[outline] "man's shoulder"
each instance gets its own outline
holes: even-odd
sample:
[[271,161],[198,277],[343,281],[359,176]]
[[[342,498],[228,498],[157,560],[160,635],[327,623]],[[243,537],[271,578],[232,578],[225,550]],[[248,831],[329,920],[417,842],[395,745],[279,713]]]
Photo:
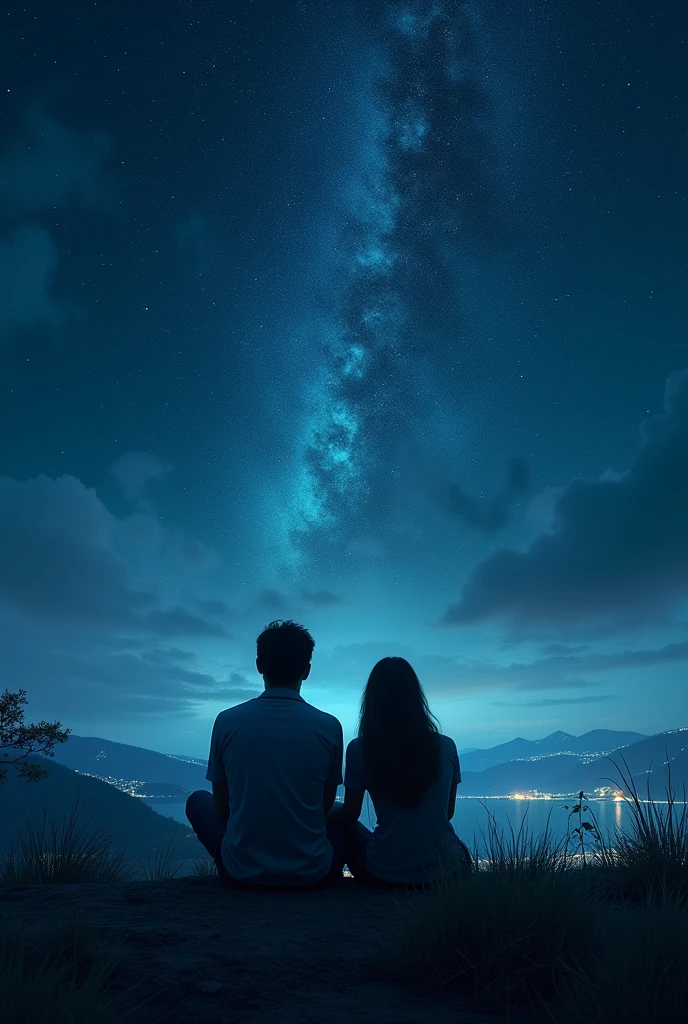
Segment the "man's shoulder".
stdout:
[[333,715],[318,708],[304,700],[301,706],[308,715],[312,716],[313,720],[318,722],[319,725],[338,736],[342,731],[342,726],[338,719]]
[[237,719],[251,713],[255,704],[257,698],[253,698],[228,708],[218,714],[216,720],[216,726],[219,727],[230,724]]

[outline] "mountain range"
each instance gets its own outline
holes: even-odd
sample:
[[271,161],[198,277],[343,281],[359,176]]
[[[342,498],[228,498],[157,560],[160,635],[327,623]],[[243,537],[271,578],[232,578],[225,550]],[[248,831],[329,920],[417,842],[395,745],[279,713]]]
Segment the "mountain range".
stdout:
[[625,771],[624,760],[641,796],[645,796],[649,780],[653,797],[662,799],[667,783],[667,761],[670,765],[672,780],[677,796],[682,796],[683,787],[688,787],[688,728],[681,728],[649,736],[612,750],[601,756],[587,754],[553,753],[495,764],[481,771],[472,771],[464,769],[466,758],[462,759],[462,783],[459,789],[459,796],[503,796],[515,793],[568,794],[582,790],[590,795],[595,789],[605,787],[620,789],[620,781],[614,761]]
[[[462,783],[459,795],[503,796],[516,792],[564,792],[585,791],[612,784],[604,780],[613,774],[613,766],[607,756],[621,754],[626,758],[633,773],[640,776],[643,783],[651,766],[658,779],[658,769],[665,761],[665,747],[672,761],[674,780],[680,787],[687,776],[683,770],[684,747],[688,746],[688,730],[675,730],[648,737],[636,732],[605,730],[594,730],[577,737],[559,730],[539,740],[517,739],[489,748],[461,754]],[[97,777],[138,796],[183,800],[188,792],[199,788],[211,790],[205,778],[206,762],[157,752],[100,738],[70,735],[67,741],[55,750],[55,760],[80,773]]]
[[593,730],[577,736],[561,731],[556,731],[539,740],[528,740],[518,737],[510,741],[485,749],[474,748],[461,754],[461,766],[467,771],[482,771],[493,766],[515,760],[533,758],[553,754],[594,754],[602,756],[612,751],[644,739],[644,734],[628,731],[604,730]]
[[[44,807],[49,820],[54,820],[58,827],[78,800],[83,808],[78,822],[90,822],[96,828],[111,828],[115,848],[126,847],[128,855],[144,857],[165,849],[168,843],[173,839],[175,860],[203,857],[203,850],[189,826],[184,826],[170,818],[157,813],[142,801],[97,778],[81,774],[50,759],[47,777],[35,782],[29,782],[10,773],[0,789],[0,853],[14,843],[18,830],[25,824],[25,818],[42,821]],[[46,758],[35,758],[41,765],[45,765]]]
[[[127,843],[130,853],[144,856],[161,849],[175,835],[175,859],[198,857],[203,852],[190,829],[165,816],[164,799],[182,801],[190,790],[211,787],[205,779],[206,761],[169,755],[100,738],[72,736],[55,750],[55,758],[39,760],[49,769],[49,777],[32,784],[11,775],[0,789],[0,852],[12,842],[25,817],[40,819],[44,806],[57,821],[69,811],[78,795],[84,804],[84,815],[98,827],[112,826],[122,844]],[[671,767],[672,783],[680,799],[688,782],[688,727],[648,736],[636,733],[596,730],[577,737],[560,731],[535,742],[520,738],[488,749],[461,754],[462,778],[459,797],[479,797],[539,794],[569,795],[582,790],[590,797],[600,787],[618,788],[618,778],[612,760],[625,760],[642,797],[649,781],[653,796],[663,798],[667,780],[667,759]],[[145,804],[141,797],[160,798],[161,815]],[[474,764],[488,764],[483,770],[471,770]]]
[[[103,779],[118,787],[145,796],[172,796],[177,795],[177,799],[184,799],[185,794],[197,789],[212,789],[205,778],[207,763],[165,754],[139,747],[94,737],[85,737],[70,735],[65,743],[55,749],[54,760],[76,771]],[[168,786],[168,792],[160,788],[161,784]],[[144,784],[156,784],[154,790]]]

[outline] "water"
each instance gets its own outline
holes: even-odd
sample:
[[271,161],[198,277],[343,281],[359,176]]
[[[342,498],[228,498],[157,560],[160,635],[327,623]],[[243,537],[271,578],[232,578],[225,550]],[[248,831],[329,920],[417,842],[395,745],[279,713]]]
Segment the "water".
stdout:
[[[574,806],[576,800],[517,800],[505,798],[487,798],[482,802],[476,798],[457,799],[455,814],[452,821],[455,830],[473,851],[477,842],[479,853],[485,852],[479,829],[487,832],[488,819],[487,808],[508,835],[511,823],[516,833],[524,822],[531,834],[537,835],[543,831],[547,824],[548,814],[550,832],[555,839],[562,839],[567,832],[576,827],[577,818],[569,823],[564,805]],[[627,827],[630,823],[630,812],[626,803],[610,800],[591,800],[584,803],[593,811],[603,835],[612,836],[615,829]],[[183,802],[145,800],[155,811],[188,826]],[[361,820],[366,826],[372,828],[375,820],[370,801],[366,795]],[[592,820],[589,814],[583,814],[584,820]]]

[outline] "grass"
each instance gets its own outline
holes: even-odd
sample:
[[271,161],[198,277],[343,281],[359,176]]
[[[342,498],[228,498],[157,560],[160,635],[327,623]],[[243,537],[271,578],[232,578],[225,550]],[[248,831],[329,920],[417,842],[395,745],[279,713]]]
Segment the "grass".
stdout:
[[540,1007],[543,999],[554,998],[566,975],[594,956],[599,944],[600,914],[593,887],[586,884],[584,872],[569,870],[562,845],[547,831],[535,838],[524,825],[504,836],[491,815],[485,839],[489,858],[478,861],[478,869],[465,876],[448,875],[414,901],[398,901],[399,928],[384,967],[398,977],[412,976],[428,985],[457,988],[471,995],[480,1007],[507,1010],[518,1007]]
[[194,861],[195,875],[203,877],[208,877],[217,874],[217,868],[215,862],[210,859],[198,859]]
[[586,1024],[675,1024],[685,1018],[688,1001],[688,909],[673,901],[665,898],[658,902],[647,902],[644,907],[626,906],[622,915],[616,918],[602,957],[584,970],[574,970],[564,981],[558,1007],[548,1014],[556,1024],[578,1024],[584,1016]]
[[545,827],[537,836],[531,832],[527,818],[527,809],[517,831],[511,821],[506,834],[486,804],[480,802],[487,815],[487,828],[480,831],[486,856],[481,858],[475,842],[474,862],[482,869],[511,877],[525,872],[537,874],[562,870],[570,866],[570,860],[567,855],[567,839],[556,840],[550,829],[551,810],[548,815]]
[[182,866],[179,863],[175,864],[173,858],[174,849],[173,844],[176,833],[171,838],[167,845],[156,852],[154,857],[148,856],[145,862],[139,858],[140,874],[143,881],[162,881],[174,878]]
[[620,787],[624,793],[630,818],[629,826],[623,830],[616,829],[612,844],[603,844],[597,859],[601,865],[616,872],[623,895],[631,899],[688,902],[688,807],[684,788],[682,805],[677,801],[671,778],[671,766],[667,756],[666,803],[657,803],[650,792],[650,772],[647,778],[647,798],[641,799],[627,763],[622,756],[623,768],[612,759],[620,779]]
[[[552,835],[549,816],[544,831],[534,836],[525,818],[517,829],[510,823],[505,832],[485,805],[487,824],[481,831],[484,857],[475,852],[475,871],[459,876],[447,874],[432,890],[398,899],[398,927],[384,965],[395,977],[415,977],[430,987],[454,987],[472,995],[479,1008],[511,1011],[527,1007],[559,1024],[576,1024],[582,1015],[593,1024],[666,1024],[683,1019],[688,1001],[688,807],[675,799],[669,765],[665,804],[653,800],[648,783],[647,799],[641,798],[624,758],[621,767],[614,761],[630,814],[628,826],[606,841],[581,793],[568,818],[579,826],[561,840]],[[124,1013],[114,1010],[111,989],[118,958],[102,952],[76,925],[46,938],[41,955],[27,948],[24,939],[0,929],[0,1019],[20,1023],[45,1020],[40,1008],[56,1006],[55,1021],[119,1021]],[[135,873],[111,831],[81,820],[79,801],[58,825],[44,811],[42,822],[27,820],[14,848],[0,860],[0,885],[128,881]],[[176,876],[172,841],[138,866],[145,881],[167,880]],[[215,875],[215,864],[206,857],[194,862],[196,875]]]
[[77,799],[69,814],[65,814],[59,824],[49,818],[44,807],[42,820],[37,821],[26,818],[24,827],[19,832],[15,846],[0,858],[0,885],[8,886],[44,884],[112,883],[129,880],[132,876],[132,868],[125,858],[125,849],[113,849],[116,838],[109,827],[95,827],[91,820],[81,821],[82,807]]
[[513,1010],[529,1008],[561,1024],[576,1024],[583,1017],[593,1024],[672,1024],[684,1018],[688,1001],[688,807],[675,801],[669,765],[665,804],[655,801],[648,785],[647,800],[640,797],[626,761],[621,768],[614,760],[628,804],[630,824],[606,841],[581,792],[568,818],[578,825],[563,841],[553,837],[549,824],[535,837],[525,823],[502,830],[487,807],[487,827],[481,831],[485,856],[475,855],[476,870],[463,877],[449,876],[413,901],[398,901],[399,927],[383,966],[397,977],[413,976],[428,986],[457,988],[471,995],[481,1009]]
[[113,1024],[126,1018],[132,1010],[124,1005],[134,990],[130,988],[117,994],[113,991],[120,966],[121,950],[103,950],[91,928],[82,920],[77,919],[48,930],[30,943],[24,932],[5,922],[0,925],[0,1020],[17,1024],[59,1024]]

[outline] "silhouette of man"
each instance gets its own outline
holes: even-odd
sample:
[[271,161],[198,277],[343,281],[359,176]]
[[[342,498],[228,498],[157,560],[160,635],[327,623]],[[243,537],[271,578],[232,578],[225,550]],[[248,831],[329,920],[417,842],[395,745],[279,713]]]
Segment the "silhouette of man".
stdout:
[[302,682],[309,677],[314,641],[307,629],[291,620],[274,620],[257,637],[256,669],[263,677],[265,692],[250,700],[221,712],[214,723],[206,777],[214,792],[197,791],[188,796],[186,815],[198,838],[216,862],[219,875],[232,887],[321,888],[341,880],[343,853],[339,829],[326,825],[326,816],[334,803],[338,786],[342,781],[343,735],[339,720],[307,703],[300,695]]

